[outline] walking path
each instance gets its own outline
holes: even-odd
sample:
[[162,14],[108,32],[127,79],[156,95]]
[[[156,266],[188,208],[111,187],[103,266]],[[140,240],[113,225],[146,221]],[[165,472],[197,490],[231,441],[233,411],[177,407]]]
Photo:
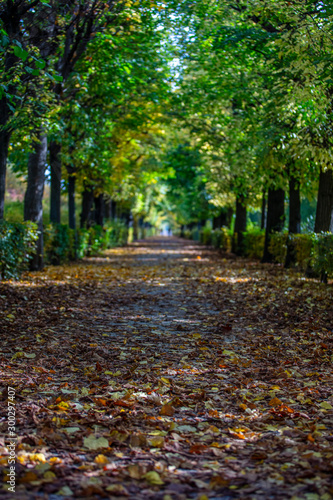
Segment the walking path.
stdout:
[[288,499],[328,500],[333,498],[333,388],[332,287],[306,280],[279,267],[222,256],[207,248],[184,240],[160,237],[139,242],[125,248],[108,251],[104,257],[92,258],[76,265],[47,268],[45,272],[30,274],[21,282],[0,284],[1,373],[2,407],[0,465],[8,473],[8,423],[6,419],[8,386],[15,388],[16,430],[16,494],[3,492],[3,497],[23,499],[111,498],[171,500]]

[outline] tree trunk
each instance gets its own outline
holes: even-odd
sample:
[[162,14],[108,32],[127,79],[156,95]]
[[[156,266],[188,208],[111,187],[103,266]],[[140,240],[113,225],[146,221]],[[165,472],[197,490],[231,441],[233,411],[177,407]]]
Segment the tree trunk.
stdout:
[[117,219],[117,202],[113,200],[111,200],[111,214],[112,212],[111,218],[115,220]]
[[267,218],[265,240],[264,253],[262,261],[264,263],[268,263],[273,261],[273,256],[269,250],[269,245],[270,237],[273,232],[278,232],[282,231],[284,224],[284,205],[285,193],[283,189],[271,189],[271,187],[268,191],[268,199]]
[[261,221],[261,229],[265,229],[266,225],[266,193],[267,192],[263,191],[262,200]]
[[319,233],[323,231],[326,232],[328,231],[333,232],[333,170],[329,170],[325,171],[325,172],[321,170],[319,179],[318,200],[317,205],[315,225],[314,232]]
[[60,225],[61,219],[61,160],[60,158],[61,144],[57,142],[52,141],[49,146],[50,159],[51,177],[50,205],[50,221],[53,223],[59,223]]
[[82,195],[82,208],[80,216],[80,227],[83,228],[87,226],[91,225],[91,213],[93,205],[94,198],[93,191],[90,186],[85,186]]
[[97,225],[102,226],[103,226],[104,220],[104,196],[105,195],[101,194],[94,198],[95,212],[95,221]]
[[[6,182],[6,174],[7,162],[9,143],[10,137],[10,133],[5,131],[0,131],[0,219],[3,219],[4,215],[4,204],[5,200]],[[1,105],[0,107],[0,114],[1,112]],[[2,119],[0,125],[1,126]]]
[[245,196],[241,195],[236,198],[236,215],[234,231],[232,249],[235,254],[240,256],[244,255],[244,233],[246,230],[247,212]]
[[76,229],[75,205],[75,184],[76,178],[74,173],[69,172],[68,181],[68,210],[69,218],[68,220],[70,229]]
[[39,237],[36,243],[36,253],[30,263],[30,270],[42,270],[43,266],[43,207],[42,203],[44,190],[45,174],[47,147],[47,137],[43,131],[39,131],[37,136],[39,140],[34,142],[33,147],[33,152],[29,154],[28,165],[28,179],[24,202],[24,220],[30,220],[37,223],[39,231]]
[[133,216],[133,240],[135,241],[139,239],[139,220],[137,215]]
[[[299,184],[295,178],[291,174],[289,181],[289,235],[295,234],[299,234],[301,231],[301,209],[300,192],[300,188]],[[287,244],[287,252],[286,256],[285,267],[288,268],[293,266],[297,264],[294,242],[292,236],[288,237]]]
[[105,217],[107,220],[111,220],[112,218],[112,203],[111,199],[108,199],[105,203]]

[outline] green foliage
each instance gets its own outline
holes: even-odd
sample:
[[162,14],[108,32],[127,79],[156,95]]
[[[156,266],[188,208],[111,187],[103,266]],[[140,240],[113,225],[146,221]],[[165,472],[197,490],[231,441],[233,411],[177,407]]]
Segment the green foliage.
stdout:
[[199,241],[202,243],[224,251],[231,251],[232,241],[232,232],[228,228],[222,227],[221,229],[217,229],[213,230],[209,227],[205,227],[200,232],[197,227],[191,230],[186,230],[184,233],[185,238],[194,240],[195,241]]
[[212,245],[212,229],[208,227],[204,227],[200,232],[200,242],[206,245]]
[[286,257],[288,238],[292,243],[295,251],[296,259],[296,264],[298,268],[304,271],[309,267],[319,276],[324,277],[324,275],[332,276],[333,272],[333,236],[331,233],[311,234],[299,234],[289,235],[285,233],[276,233],[272,235],[270,243],[270,250],[274,257],[274,261],[284,265]]
[[290,234],[288,237],[292,244],[295,252],[296,258],[296,264],[301,270],[305,271],[308,267],[311,261],[312,252],[313,246],[313,239],[315,235],[307,234]]
[[245,254],[246,257],[256,259],[261,259],[263,255],[264,247],[265,235],[265,231],[258,228],[255,228],[250,231],[246,231],[243,236],[244,239],[243,242]]
[[287,249],[288,233],[274,233],[270,235],[269,250],[273,256],[273,258],[276,263],[283,264],[285,263],[287,253]]
[[117,221],[110,221],[103,227],[96,225],[88,229],[80,230],[79,235],[79,256],[94,256],[99,255],[104,251],[109,248],[126,245],[128,240],[128,228],[124,222],[116,220]]
[[23,220],[23,203],[20,201],[9,201],[11,202],[6,202],[5,206],[4,215],[5,220],[15,223],[21,223]]
[[314,270],[321,274],[322,279],[326,273],[328,275],[333,275],[333,235],[330,233],[322,233],[320,234],[313,234],[312,238],[314,242],[313,255],[313,266]]
[[27,269],[28,264],[35,251],[34,243],[38,238],[38,234],[37,225],[32,222],[16,223],[12,223],[2,220],[0,223],[0,275],[1,279],[18,279],[23,271]]
[[77,235],[75,235],[75,230],[71,229],[66,225],[60,224],[51,224],[46,227],[44,233],[45,255],[47,263],[54,265],[59,265],[74,259],[83,257],[100,255],[105,249],[126,245],[128,237],[128,230],[126,225],[120,221],[112,221],[103,227],[96,225],[88,229],[81,229],[77,231]]
[[78,231],[77,242],[77,256],[80,260],[81,259],[89,253],[89,248],[90,234],[89,229],[83,228]]
[[75,231],[71,229],[66,225],[53,223],[47,226],[44,231],[44,247],[46,262],[53,265],[59,265],[75,258]]

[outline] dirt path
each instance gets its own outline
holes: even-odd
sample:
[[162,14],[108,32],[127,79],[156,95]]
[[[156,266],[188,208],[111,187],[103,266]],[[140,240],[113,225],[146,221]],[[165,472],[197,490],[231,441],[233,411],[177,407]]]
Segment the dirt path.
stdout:
[[[333,498],[333,340],[332,287],[306,280],[279,267],[222,257],[207,248],[174,238],[156,238],[121,249],[110,250],[105,257],[88,259],[77,265],[47,268],[45,272],[28,275],[21,282],[0,284],[1,374],[1,417],[0,464],[4,474],[3,485],[8,480],[9,436],[7,413],[8,403],[15,405],[15,493],[1,491],[3,498],[33,499],[108,498],[172,500],[287,499],[328,500]],[[8,385],[15,390],[15,398],[8,398]]]

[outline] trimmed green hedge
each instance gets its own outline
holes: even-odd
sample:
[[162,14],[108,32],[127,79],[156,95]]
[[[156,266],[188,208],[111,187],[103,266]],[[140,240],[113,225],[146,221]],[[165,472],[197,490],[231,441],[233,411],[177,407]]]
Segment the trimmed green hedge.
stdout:
[[288,243],[292,243],[296,258],[296,266],[300,269],[304,271],[310,268],[316,273],[321,274],[333,275],[333,233],[309,234],[295,234],[289,235],[286,233],[276,233],[271,236],[270,245],[269,249],[274,257],[276,263],[284,264],[286,257]]
[[11,223],[1,220],[0,223],[0,279],[18,279],[22,272],[28,268],[29,261],[35,252],[35,242],[38,238],[38,233],[37,224],[29,221],[22,223]]
[[[106,249],[127,244],[128,238],[128,227],[121,221],[112,221],[104,227],[96,226],[86,229],[81,229],[76,232],[66,225],[56,224],[49,224],[44,231],[44,250],[45,260],[47,264],[57,265],[86,256],[98,255]],[[4,221],[0,221],[0,279],[18,279],[23,271],[27,270],[29,261],[35,251],[35,242],[38,238],[37,225],[31,222],[17,223],[11,223]]]
[[244,243],[243,241],[245,255],[246,257],[260,260],[262,258],[264,250],[265,235],[265,231],[260,229],[254,229],[244,233]]
[[[292,246],[294,254],[296,258],[296,267],[303,271],[312,270],[314,275],[321,278],[324,282],[327,276],[333,276],[333,233],[309,234],[300,234],[276,233],[271,235],[270,240],[269,249],[273,256],[275,262],[284,265],[286,260],[288,244]],[[213,230],[206,227],[200,231],[200,242],[204,244],[226,251],[231,251],[232,241],[232,234],[229,229],[224,228]],[[263,255],[265,236],[265,230],[255,229],[244,233],[244,252],[245,257],[252,258],[260,260]],[[190,239],[197,240],[197,230],[189,230],[185,231],[185,238]]]
[[46,262],[52,264],[57,265],[78,258],[82,258],[86,256],[94,256],[98,255],[106,249],[126,245],[128,238],[128,230],[126,225],[120,221],[112,221],[103,227],[96,225],[88,229],[79,229],[76,233],[66,225],[54,224],[49,225],[45,230],[45,250]]
[[48,225],[44,230],[44,253],[46,262],[55,265],[59,265],[69,260],[73,260],[75,257],[75,231],[71,229],[66,225],[52,223]]

